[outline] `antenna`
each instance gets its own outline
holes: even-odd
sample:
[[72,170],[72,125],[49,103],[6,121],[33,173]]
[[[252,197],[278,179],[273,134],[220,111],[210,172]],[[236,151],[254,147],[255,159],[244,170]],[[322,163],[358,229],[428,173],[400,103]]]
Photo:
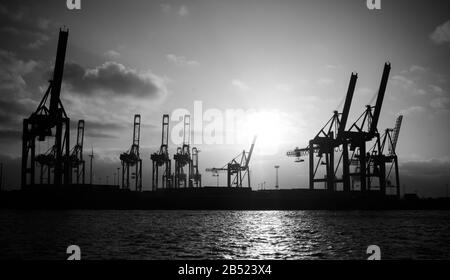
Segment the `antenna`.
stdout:
[[93,151],[93,147],[91,144],[91,154],[89,155],[90,159],[90,185],[92,185],[93,179],[93,161],[94,155]]

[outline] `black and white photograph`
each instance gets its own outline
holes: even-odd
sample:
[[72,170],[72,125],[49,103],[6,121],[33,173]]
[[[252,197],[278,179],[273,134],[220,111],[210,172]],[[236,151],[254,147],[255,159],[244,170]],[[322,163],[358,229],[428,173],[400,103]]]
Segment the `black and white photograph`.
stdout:
[[277,274],[277,263],[295,264],[302,261],[331,260],[363,261],[378,260],[450,260],[450,2],[445,0],[347,0],[343,1],[323,0],[0,0],[0,260],[139,260],[177,262],[168,273],[181,279],[269,279]]

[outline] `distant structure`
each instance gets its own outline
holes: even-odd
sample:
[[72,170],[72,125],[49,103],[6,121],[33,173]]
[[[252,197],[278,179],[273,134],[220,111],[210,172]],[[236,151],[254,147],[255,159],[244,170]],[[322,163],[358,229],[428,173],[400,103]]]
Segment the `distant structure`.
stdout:
[[192,187],[201,187],[201,174],[199,173],[198,164],[198,154],[200,151],[195,147],[192,148],[191,161],[192,162],[191,165],[189,179],[189,186]]
[[[381,137],[377,137],[376,141],[372,148],[369,151],[367,171],[370,177],[375,177],[379,178],[380,188],[395,188],[397,197],[400,197],[400,183],[398,167],[398,158],[396,152],[396,147],[398,139],[403,118],[403,115],[398,115],[394,128],[388,128]],[[392,172],[394,172],[395,184],[389,179]],[[388,150],[386,155],[385,153],[386,145]]]
[[188,177],[188,173],[185,172],[185,168],[187,165],[189,174],[192,168],[192,164],[190,152],[190,115],[184,115],[183,142],[182,146],[177,148],[177,152],[174,156],[175,165],[174,184],[175,188],[187,187]]
[[117,187],[120,187],[120,167],[117,167]]
[[136,191],[142,191],[142,161],[139,153],[140,129],[141,117],[138,113],[134,116],[133,135],[133,141],[130,149],[126,152],[121,154],[120,158],[122,166],[122,189],[130,189],[130,168],[135,167],[131,179],[134,179]]
[[276,171],[276,175],[275,188],[277,189],[279,188],[279,184],[278,171],[280,166],[279,165],[275,165],[274,167]]
[[91,147],[91,154],[89,154],[90,160],[90,185],[92,185],[93,181],[93,157],[94,159],[93,147]]
[[154,191],[159,188],[158,182],[159,176],[159,169],[162,168],[162,188],[172,188],[171,160],[169,156],[168,149],[169,127],[169,115],[164,113],[162,121],[162,131],[161,144],[160,148],[158,152],[152,154],[150,158],[152,161],[152,190]]
[[84,133],[85,124],[85,120],[79,120],[78,124],[77,133],[77,141],[70,154],[70,161],[72,172],[72,179],[74,176],[76,181],[71,183],[81,184],[85,185],[85,162],[83,158]]
[[[352,124],[348,130],[345,129],[357,78],[357,74],[352,73],[342,114],[335,111],[333,116],[310,143],[308,147],[301,149],[297,148],[286,153],[290,156],[296,157],[298,162],[301,157],[309,155],[309,189],[315,189],[315,183],[323,182],[326,190],[336,191],[338,183],[343,185],[343,191],[347,192],[355,189],[355,182],[358,182],[360,191],[378,191],[386,195],[387,182],[392,187],[386,178],[385,165],[392,162],[396,176],[396,195],[400,196],[400,185],[398,171],[397,157],[395,151],[402,118],[397,119],[396,128],[386,130],[385,136],[380,137],[377,127],[391,67],[390,62],[385,62],[375,106],[367,105],[362,115]],[[319,166],[324,166],[324,177],[316,178]],[[365,145],[375,139],[375,147],[368,151]],[[342,151],[336,165],[335,155],[336,150]],[[386,142],[390,142],[387,155],[383,155]],[[314,154],[319,158],[316,165],[314,161]],[[338,176],[339,169],[342,175]]]
[[251,145],[250,149],[248,153],[245,150],[240,154],[234,158],[224,166],[220,168],[207,168],[206,171],[214,174],[218,174],[218,172],[227,172],[227,187],[243,187],[243,182],[247,180],[247,187],[251,189],[251,184],[249,170],[249,165],[257,137],[255,136]]
[[[308,147],[301,149],[297,148],[287,153],[288,156],[297,157],[297,162],[303,162],[300,157],[309,155],[309,188],[314,189],[316,183],[324,183],[326,190],[335,191],[335,182],[342,182],[344,186],[344,191],[350,191],[350,186],[349,172],[348,165],[344,165],[342,179],[336,179],[335,162],[335,148],[342,145],[344,162],[348,162],[348,147],[344,139],[343,135],[348,117],[357,79],[357,73],[352,73],[349,83],[342,114],[335,110],[331,118],[313,139],[309,141]],[[324,177],[317,178],[317,172],[320,166],[324,166]],[[315,164],[315,154],[319,158]]]
[[216,187],[219,187],[219,175],[218,171],[214,171],[213,173],[212,171],[212,176],[215,177],[216,177]]
[[[22,188],[35,185],[35,168],[38,163],[41,167],[40,176],[40,184],[44,184],[44,171],[47,175],[46,184],[52,184],[56,186],[67,185],[71,184],[71,171],[69,143],[70,139],[70,120],[65,111],[61,101],[60,96],[68,37],[68,30],[64,30],[60,29],[56,57],[52,80],[49,81],[49,86],[37,109],[30,117],[23,120],[22,153],[21,184]],[[54,144],[47,153],[36,156],[36,140],[43,141],[52,136],[54,137]],[[55,130],[54,135],[51,129]]]
[[350,165],[355,166],[354,170],[349,175],[359,180],[361,191],[371,191],[371,177],[378,177],[380,185],[380,191],[385,194],[386,185],[385,184],[385,178],[377,174],[371,173],[368,167],[369,159],[366,147],[366,143],[380,137],[377,127],[386,88],[391,67],[390,63],[385,63],[381,81],[375,106],[367,105],[366,109],[363,113],[353,124],[348,131],[345,131],[344,136],[350,144],[350,149],[353,153],[350,159]]

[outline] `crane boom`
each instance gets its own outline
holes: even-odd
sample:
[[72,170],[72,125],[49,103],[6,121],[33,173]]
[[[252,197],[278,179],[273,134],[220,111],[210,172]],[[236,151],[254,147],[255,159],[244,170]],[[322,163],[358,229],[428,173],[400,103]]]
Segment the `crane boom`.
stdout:
[[169,128],[169,116],[168,114],[164,114],[163,116],[162,123],[162,133],[161,148],[160,153],[163,154],[167,153],[168,151],[168,146]]
[[133,139],[133,145],[138,147],[139,150],[140,132],[140,128],[141,116],[138,114],[136,114],[134,118],[134,122]]
[[248,158],[247,156],[245,164],[244,169],[247,169],[249,165],[250,161],[252,155],[256,140],[257,136],[254,136],[254,138],[249,151]]
[[348,118],[349,113],[353,96],[358,76],[357,73],[352,73],[351,76],[345,101],[341,118],[338,131],[337,137],[339,140],[342,136],[343,131],[344,132]]
[[120,154],[120,158],[122,165],[122,188],[126,189],[130,189],[130,168],[134,166],[135,169],[132,174],[132,177],[135,181],[135,191],[142,191],[142,160],[140,157],[139,147],[140,139],[140,133],[141,115],[137,113],[134,117],[133,132],[133,140],[131,148],[127,152]]
[[190,145],[190,133],[191,135],[190,126],[190,115],[185,115],[184,119],[184,123],[183,140],[183,145]]
[[386,89],[391,66],[389,62],[386,62],[384,66],[382,77],[379,89],[374,112],[371,123],[369,133],[370,135],[374,135],[377,129],[377,126],[380,114],[383,101]]
[[231,187],[234,186],[239,187],[243,187],[243,183],[247,178],[247,183],[249,188],[251,188],[250,176],[249,165],[254,148],[257,136],[254,136],[250,149],[248,153],[245,150],[226,164],[225,166],[218,168],[215,167],[211,168],[206,168],[205,172],[212,172],[214,177],[218,172],[227,171],[227,187]]
[[290,157],[300,157],[305,156],[309,154],[309,148],[310,147],[301,149],[297,147],[293,150],[287,152],[287,156]]
[[83,120],[79,120],[78,124],[77,135],[77,146],[81,148],[81,152],[82,152],[84,140],[84,133],[85,121]]
[[223,171],[227,171],[227,168],[206,168],[205,171],[208,172],[216,172]]
[[64,31],[60,28],[56,57],[54,70],[53,74],[53,78],[51,82],[50,102],[50,106],[49,110],[51,116],[57,116],[58,108],[60,100],[60,94],[63,75],[64,66],[68,37],[68,30]]
[[394,127],[392,143],[390,147],[389,148],[389,153],[394,155],[396,147],[398,139],[401,126],[403,117],[402,115],[399,115],[396,120],[395,129]]

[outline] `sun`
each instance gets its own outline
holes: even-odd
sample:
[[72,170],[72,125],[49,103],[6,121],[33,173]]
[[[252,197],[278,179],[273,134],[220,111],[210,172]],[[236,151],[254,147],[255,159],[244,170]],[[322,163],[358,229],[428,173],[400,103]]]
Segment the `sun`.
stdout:
[[240,142],[245,142],[249,143],[253,138],[255,136],[257,136],[255,147],[255,152],[262,155],[273,155],[277,153],[283,137],[283,123],[279,112],[273,111],[257,111],[255,112],[247,113],[239,128]]

